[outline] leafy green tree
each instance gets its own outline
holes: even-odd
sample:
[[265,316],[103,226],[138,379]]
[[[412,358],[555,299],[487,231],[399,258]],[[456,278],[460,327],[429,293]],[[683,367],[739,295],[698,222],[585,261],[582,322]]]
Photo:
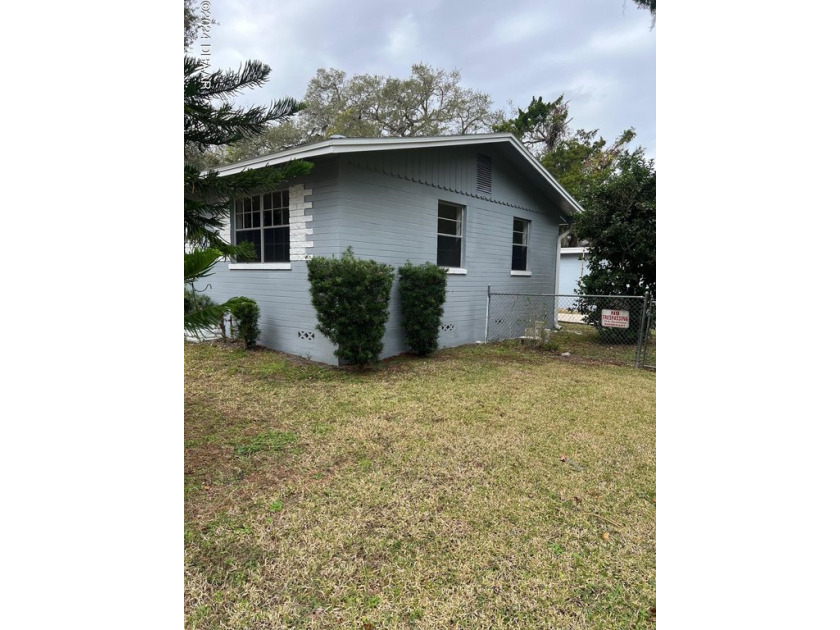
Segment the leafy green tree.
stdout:
[[[266,106],[241,107],[233,104],[232,99],[243,90],[262,86],[267,80],[271,68],[257,61],[247,61],[237,70],[209,72],[200,60],[185,55],[184,62],[184,285],[195,292],[195,282],[210,275],[213,265],[224,256],[253,257],[253,249],[251,245],[232,246],[219,234],[230,212],[230,200],[237,197],[275,189],[289,178],[309,172],[312,164],[303,162],[296,162],[285,166],[257,169],[222,178],[214,171],[202,173],[201,158],[207,151],[222,148],[236,141],[258,134],[272,124],[287,118],[299,110],[301,105],[289,98],[273,102]],[[185,313],[184,329],[194,333],[214,324],[229,307],[227,303]],[[185,3],[185,44],[187,24]]]
[[184,0],[184,51],[186,52],[198,38],[199,22],[199,17],[196,8],[196,0]]
[[616,170],[619,156],[627,152],[629,143],[635,138],[636,134],[632,128],[623,132],[614,142],[608,145],[605,139],[597,135],[597,130],[588,131],[578,130],[557,142],[555,147],[542,156],[541,162],[560,184],[585,206],[592,191],[599,185],[606,181]]
[[[619,157],[627,153],[629,143],[637,136],[632,128],[624,131],[610,144],[594,130],[572,129],[568,104],[562,95],[554,101],[544,101],[542,97],[533,98],[527,109],[518,109],[516,115],[500,124],[494,126],[494,130],[513,133],[531,151],[562,186],[586,208],[590,205],[590,196],[597,187],[607,181],[616,171]],[[574,226],[562,246],[577,246],[581,239]]]
[[[619,344],[634,343],[639,329],[642,323],[642,310],[639,301],[613,297],[607,299],[586,296],[640,296],[648,292],[655,300],[656,290],[656,175],[653,161],[645,159],[641,148],[633,152],[624,152],[616,159],[616,170],[609,178],[595,186],[590,192],[589,206],[576,219],[576,233],[588,242],[588,273],[579,282],[578,290],[582,295],[577,305],[587,322],[596,326],[602,343]],[[601,326],[602,309],[623,310],[629,313],[628,329]]]
[[655,26],[656,10],[656,0],[632,0],[639,8],[649,10],[652,17],[653,23]]
[[488,130],[502,113],[492,111],[492,100],[488,94],[460,87],[461,76],[457,70],[446,71],[423,64],[413,64],[408,79],[372,75],[356,75],[349,79],[343,71],[319,69],[309,85],[305,98],[307,108],[302,118],[310,134],[328,136],[332,134],[373,137],[384,136],[425,136],[475,133]]
[[580,293],[599,295],[623,295],[638,296],[648,292],[655,298],[656,290],[656,173],[653,160],[646,160],[641,149],[631,152],[624,152],[617,159],[616,172],[590,192],[590,206],[576,218],[577,232],[580,237],[589,241],[589,273],[580,280]]
[[414,64],[407,79],[365,74],[348,77],[344,70],[320,68],[309,83],[304,100],[305,109],[292,120],[252,139],[237,143],[228,153],[228,158],[235,161],[276,151],[307,142],[321,140],[335,134],[351,137],[395,137],[470,134],[490,131],[493,125],[503,122],[503,112],[492,109],[492,99],[488,94],[460,86],[461,76],[457,70],[447,71],[422,64]]
[[595,185],[605,180],[614,172],[616,159],[636,136],[634,129],[625,130],[610,146],[602,137],[597,136],[598,130],[573,130],[570,124],[572,120],[569,116],[569,106],[562,94],[557,100],[545,102],[542,97],[534,98],[525,110],[519,109],[514,117],[493,126],[494,131],[512,133],[537,157],[546,169],[579,201],[585,201],[589,190]]
[[569,135],[569,108],[562,94],[558,99],[548,102],[544,102],[542,97],[534,98],[525,110],[517,109],[517,115],[493,126],[493,130],[497,132],[509,132],[516,136],[538,158],[555,149],[562,140]]

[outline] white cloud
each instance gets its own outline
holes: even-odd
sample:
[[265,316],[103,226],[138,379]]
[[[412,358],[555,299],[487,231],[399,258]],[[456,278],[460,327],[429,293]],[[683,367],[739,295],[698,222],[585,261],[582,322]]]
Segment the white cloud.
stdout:
[[417,57],[420,50],[420,42],[418,26],[412,14],[405,15],[388,33],[388,39],[387,54],[391,61],[401,61],[410,64],[417,61]]
[[598,31],[590,37],[583,50],[591,54],[608,55],[626,54],[647,47],[654,36],[651,32],[638,28],[638,24],[624,24],[619,28],[606,31]]
[[649,14],[623,6],[622,0],[559,0],[549,3],[542,0],[486,0],[481,4],[435,0],[410,5],[384,0],[358,0],[351,4],[337,0],[286,0],[281,4],[255,0],[213,0],[213,11],[220,23],[213,31],[213,65],[223,68],[236,67],[244,59],[258,59],[273,67],[270,81],[264,88],[242,95],[245,101],[261,103],[285,95],[302,98],[308,82],[319,67],[336,67],[351,75],[362,73],[407,77],[412,63],[424,62],[438,68],[460,70],[464,86],[490,93],[497,107],[504,108],[509,100],[517,107],[526,107],[533,95],[553,100],[563,93],[570,100],[574,127],[601,129],[605,137],[613,137],[631,125],[639,131],[639,142],[655,154],[655,31],[651,31]]
[[538,43],[541,35],[549,31],[552,27],[551,21],[546,19],[545,15],[541,13],[515,14],[508,18],[503,18],[496,24],[493,35],[490,39],[494,44],[514,44],[529,40],[534,44]]

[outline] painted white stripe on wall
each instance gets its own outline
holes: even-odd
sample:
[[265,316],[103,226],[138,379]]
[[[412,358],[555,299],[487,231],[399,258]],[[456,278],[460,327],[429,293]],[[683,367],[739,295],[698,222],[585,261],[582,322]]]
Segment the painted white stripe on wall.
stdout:
[[305,200],[305,197],[313,193],[312,189],[305,188],[303,184],[297,184],[290,187],[289,191],[290,255],[290,261],[302,261],[307,259],[306,250],[314,247],[314,241],[306,238],[313,236],[313,229],[306,227],[307,223],[312,221],[313,217],[304,213],[312,208],[312,203]]
[[218,233],[219,237],[226,243],[230,243],[231,225],[231,220],[229,212],[228,214],[221,218],[222,226],[219,228]]

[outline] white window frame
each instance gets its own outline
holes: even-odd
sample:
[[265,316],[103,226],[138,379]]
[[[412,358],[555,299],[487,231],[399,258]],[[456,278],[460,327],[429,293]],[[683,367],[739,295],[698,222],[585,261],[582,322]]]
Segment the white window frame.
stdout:
[[[260,260],[245,262],[230,262],[228,268],[233,270],[242,269],[275,269],[286,270],[291,269],[291,253],[289,253],[289,260],[283,261],[264,262],[265,250],[265,230],[285,227],[289,228],[289,237],[291,241],[290,200],[290,189],[282,189],[275,191],[246,197],[253,204],[249,214],[259,213],[260,221],[260,227],[244,227],[244,198],[236,200],[233,205],[231,227],[233,243],[239,244],[238,233],[247,231],[260,230]],[[271,211],[276,210],[285,210],[286,222],[265,226],[265,210]],[[266,209],[264,203],[265,195],[281,194],[281,198],[285,192],[285,205],[281,202],[280,206],[275,207],[272,202],[272,207]],[[237,227],[237,218],[240,213],[243,217],[243,227]],[[253,210],[254,201],[259,200],[259,210]],[[243,204],[241,213],[240,204]]]
[[[443,220],[452,222],[456,224],[456,234],[451,234],[436,232],[437,237],[457,238],[460,242],[460,257],[458,266],[438,265],[446,269],[448,274],[465,275],[468,271],[464,268],[465,246],[464,232],[466,207],[456,203],[442,200],[438,200],[438,204],[437,221]],[[446,206],[450,208],[454,208],[457,212],[457,216],[455,220],[440,216],[440,212],[441,206]],[[439,245],[436,241],[436,261],[439,256]]]
[[[512,243],[512,247],[520,247],[524,248],[525,260],[525,269],[513,269],[513,252],[511,248],[511,276],[531,276],[530,263],[530,256],[528,255],[530,247],[530,242],[531,220],[518,217],[513,217]],[[524,229],[520,231],[515,229],[517,221],[523,222]],[[521,243],[516,243],[516,234],[522,234]]]

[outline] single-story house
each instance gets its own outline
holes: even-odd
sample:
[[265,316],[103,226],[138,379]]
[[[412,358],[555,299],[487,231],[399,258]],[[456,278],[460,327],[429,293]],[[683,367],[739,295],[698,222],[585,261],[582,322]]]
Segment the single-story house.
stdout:
[[[442,348],[484,341],[488,284],[496,291],[548,294],[559,292],[559,236],[581,207],[512,134],[498,133],[462,136],[394,138],[351,138],[339,137],[218,168],[220,176],[302,160],[315,164],[311,171],[278,191],[233,201],[226,235],[232,242],[253,241],[259,260],[246,263],[220,261],[207,281],[213,287],[206,292],[218,303],[240,294],[258,301],[261,313],[260,345],[335,365],[334,345],[316,330],[317,319],[310,299],[306,260],[313,256],[339,256],[351,245],[357,258],[372,259],[397,267],[409,261],[418,265],[430,261],[448,269],[448,288],[439,341]],[[381,359],[405,352],[396,274]]]

